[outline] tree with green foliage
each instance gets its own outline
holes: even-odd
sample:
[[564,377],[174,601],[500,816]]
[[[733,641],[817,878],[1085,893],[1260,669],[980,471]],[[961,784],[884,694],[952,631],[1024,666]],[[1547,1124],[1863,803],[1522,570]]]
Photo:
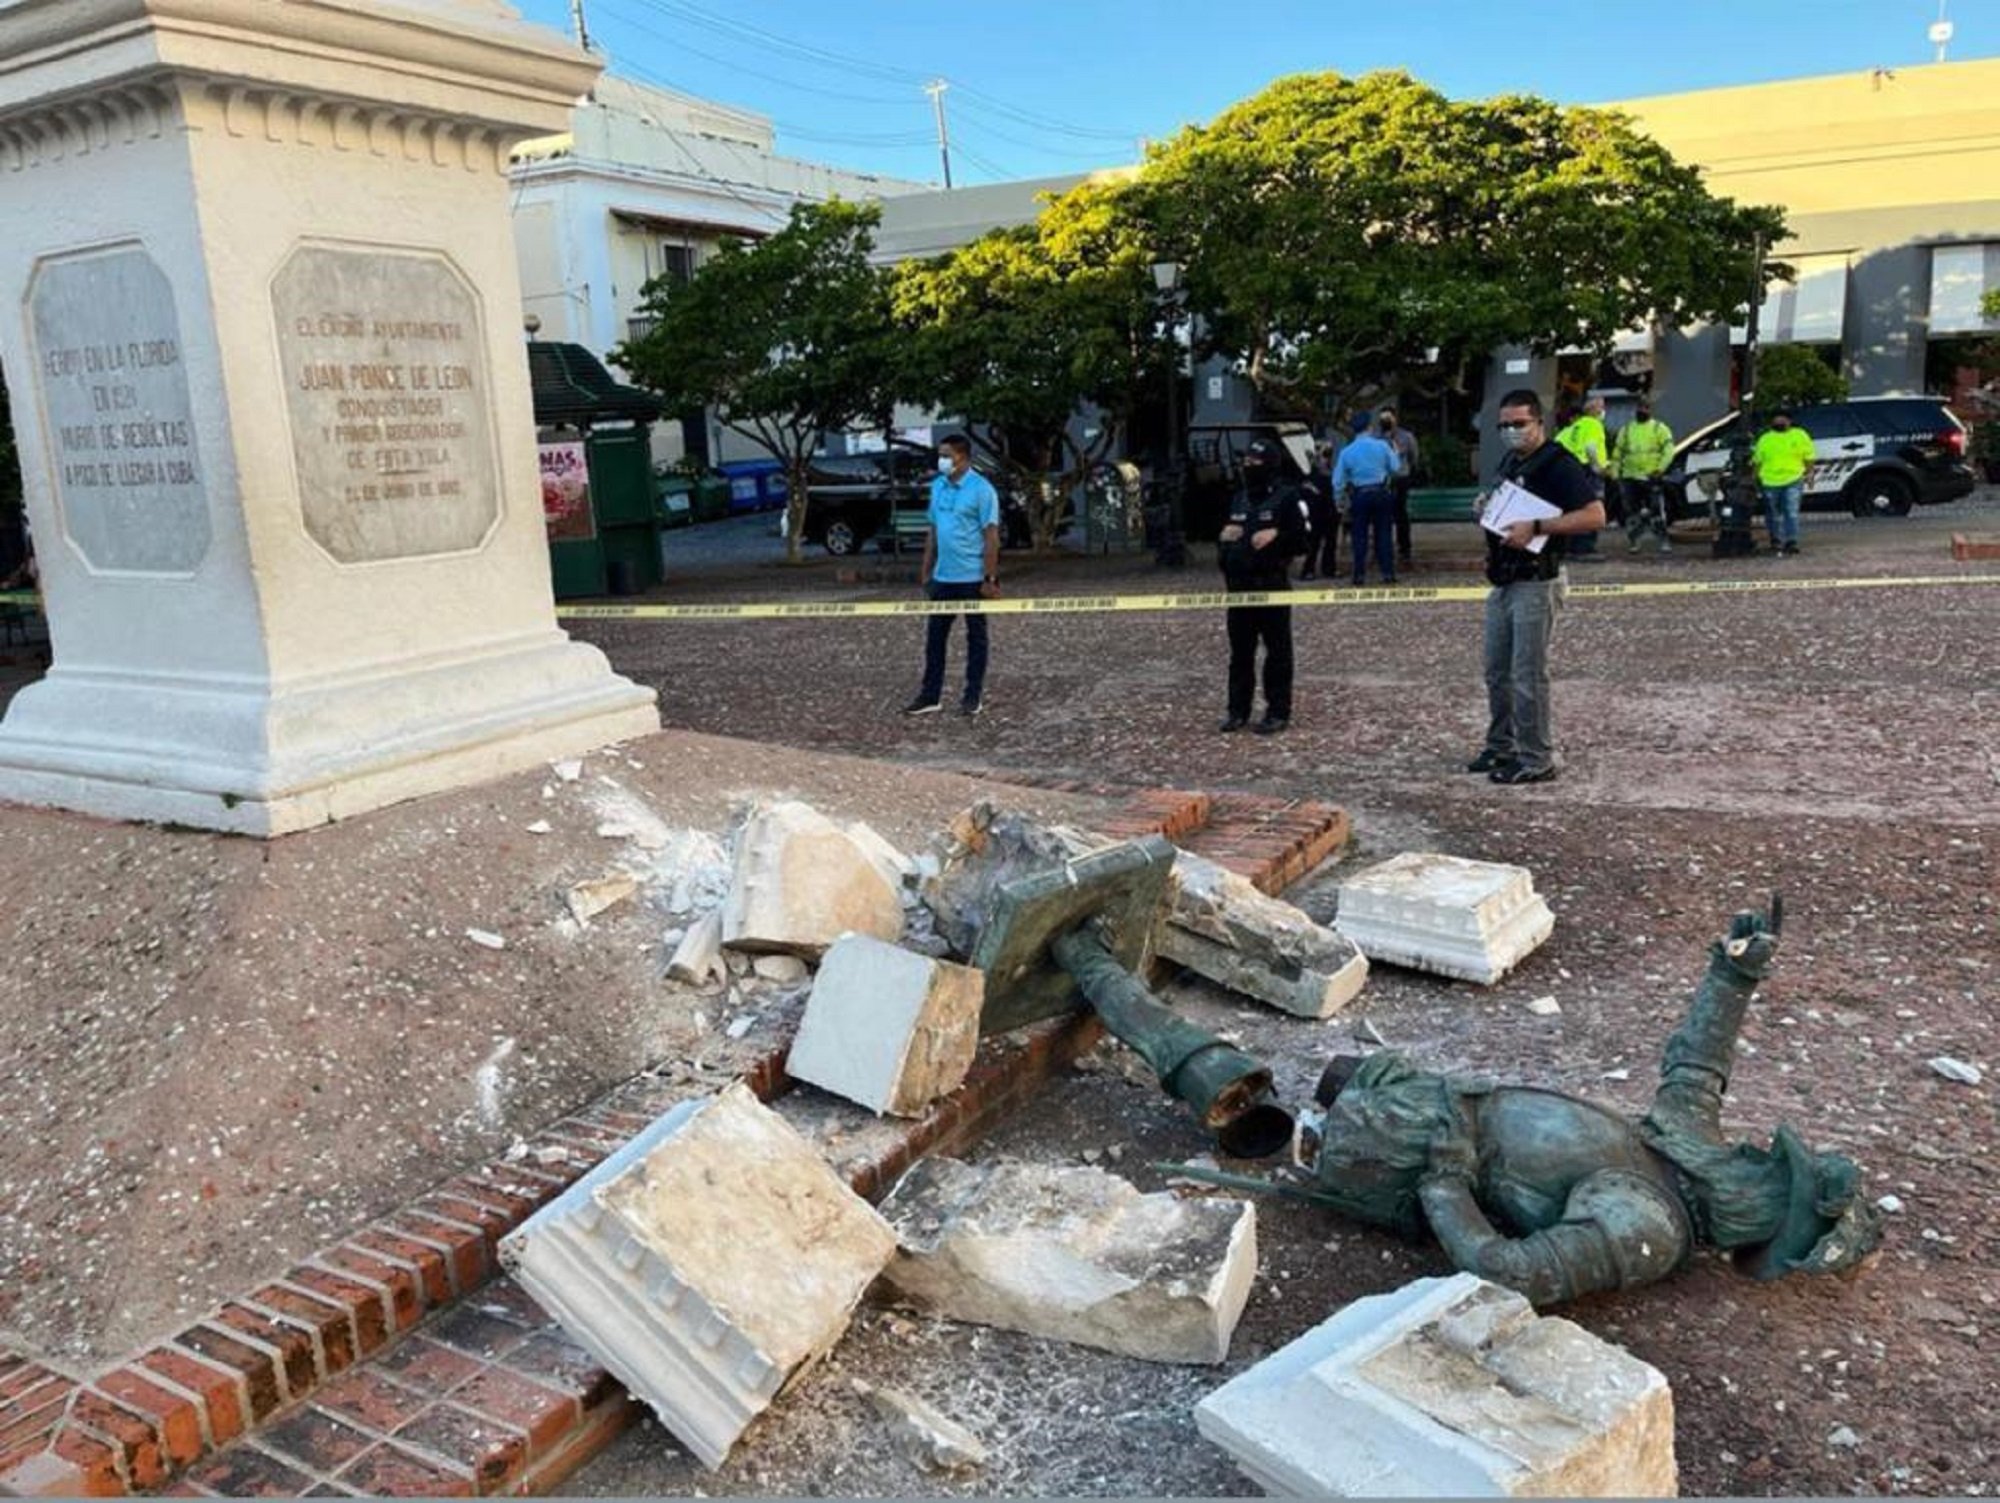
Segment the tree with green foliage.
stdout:
[[1749,404],[1760,415],[1787,408],[1844,400],[1848,394],[1848,381],[1810,345],[1778,344],[1759,348],[1756,362],[1755,387]]
[[1697,174],[1615,112],[1558,105],[1524,95],[1457,102],[1397,71],[1351,78],[1327,72],[1288,77],[1152,150],[1134,197],[1150,245],[1186,264],[1190,303],[1205,325],[1205,351],[1237,360],[1268,411],[1305,415],[1332,399],[1343,406],[1407,371],[1433,363],[1460,370],[1504,344],[1548,354],[1569,346],[1604,350],[1632,327],[1728,321],[1743,308],[1754,274],[1755,243],[1782,238],[1781,210],[1742,206],[1708,191]]
[[757,242],[728,241],[683,284],[657,277],[643,288],[639,316],[655,320],[648,332],[616,349],[611,357],[638,382],[661,395],[671,412],[712,406],[725,426],[755,443],[784,467],[789,487],[786,530],[788,558],[799,558],[806,510],[809,460],[825,435],[882,411],[893,394],[894,348],[890,340],[886,275],[869,261],[879,209],[834,200],[794,205],[785,226]]
[[[1009,475],[1028,502],[1035,547],[1051,547],[1072,492],[1114,450],[1135,406],[1164,380],[1165,335],[1146,250],[1117,188],[1087,183],[1050,202],[1034,224],[996,230],[944,256],[897,267],[892,280],[892,306],[903,347],[898,362],[904,397],[964,416],[972,437]],[[1079,418],[1089,408],[1098,425],[1093,437],[1079,438]]]

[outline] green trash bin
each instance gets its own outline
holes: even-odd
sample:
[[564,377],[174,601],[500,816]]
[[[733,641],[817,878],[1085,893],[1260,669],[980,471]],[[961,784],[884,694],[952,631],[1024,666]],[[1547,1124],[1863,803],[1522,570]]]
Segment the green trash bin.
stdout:
[[729,515],[731,490],[729,479],[709,473],[693,483],[693,513],[695,522],[704,522],[722,519]]
[[695,484],[690,478],[680,475],[656,476],[657,495],[662,527],[677,528],[691,525],[696,519],[694,503]]

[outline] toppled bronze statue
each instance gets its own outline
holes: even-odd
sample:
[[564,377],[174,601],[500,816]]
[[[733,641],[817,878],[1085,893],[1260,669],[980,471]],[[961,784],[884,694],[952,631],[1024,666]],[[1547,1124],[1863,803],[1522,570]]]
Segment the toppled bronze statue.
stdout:
[[1424,1072],[1393,1052],[1334,1060],[1317,1093],[1325,1110],[1311,1185],[1290,1185],[1192,1169],[1177,1172],[1233,1187],[1277,1190],[1412,1237],[1433,1233],[1458,1267],[1517,1290],[1538,1306],[1651,1282],[1682,1266],[1698,1244],[1725,1250],[1748,1275],[1767,1280],[1793,1271],[1838,1272],[1856,1268],[1879,1244],[1879,1215],[1862,1197],[1858,1167],[1843,1155],[1811,1152],[1788,1128],[1779,1127],[1769,1148],[1723,1139],[1719,1118],[1744,1014],[1778,947],[1782,908],[1774,897],[1769,916],[1739,912],[1726,939],[1711,946],[1708,966],[1682,1026],[1669,1038],[1651,1110],[1637,1121],[1558,1092]]

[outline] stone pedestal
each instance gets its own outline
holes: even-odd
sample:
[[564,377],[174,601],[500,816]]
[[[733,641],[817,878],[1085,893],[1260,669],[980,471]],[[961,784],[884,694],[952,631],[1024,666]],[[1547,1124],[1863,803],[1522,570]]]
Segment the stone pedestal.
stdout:
[[1385,962],[1490,986],[1503,978],[1550,936],[1555,921],[1526,868],[1429,853],[1410,852],[1388,859],[1342,884],[1336,927],[1372,961]]
[[0,0],[0,305],[0,355],[9,381],[55,659],[47,678],[17,695],[0,730],[0,798],[271,836],[657,729],[651,693],[613,675],[597,650],[571,641],[555,626],[504,171],[512,140],[560,129],[598,65],[495,0]]
[[1423,1280],[1352,1304],[1200,1401],[1194,1415],[1201,1434],[1227,1451],[1268,1495],[1328,1497],[1675,1497],[1678,1492],[1671,1390],[1659,1371],[1564,1319],[1538,1317],[1522,1296],[1467,1274]]

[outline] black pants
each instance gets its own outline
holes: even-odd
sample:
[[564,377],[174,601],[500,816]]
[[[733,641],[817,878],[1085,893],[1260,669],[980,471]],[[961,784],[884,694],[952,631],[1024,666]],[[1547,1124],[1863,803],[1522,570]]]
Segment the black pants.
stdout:
[[1409,565],[1412,557],[1412,538],[1409,500],[1412,487],[1411,477],[1405,475],[1392,478],[1389,483],[1392,496],[1396,554],[1401,564]]
[[[920,698],[936,703],[942,698],[948,641],[955,615],[938,614],[927,617],[925,661]],[[988,624],[985,614],[971,613],[965,615],[967,645],[964,699],[975,703],[981,698],[988,660]],[[950,583],[932,580],[926,590],[930,600],[978,600],[982,592],[979,582]]]
[[1302,577],[1313,576],[1335,577],[1340,563],[1338,544],[1340,523],[1338,510],[1331,497],[1322,498],[1316,495],[1308,502],[1311,533],[1303,558]]
[[1230,648],[1227,713],[1234,718],[1249,719],[1256,681],[1256,655],[1260,641],[1264,649],[1263,689],[1267,715],[1279,719],[1291,718],[1294,667],[1291,610],[1288,606],[1233,607],[1225,611]]

